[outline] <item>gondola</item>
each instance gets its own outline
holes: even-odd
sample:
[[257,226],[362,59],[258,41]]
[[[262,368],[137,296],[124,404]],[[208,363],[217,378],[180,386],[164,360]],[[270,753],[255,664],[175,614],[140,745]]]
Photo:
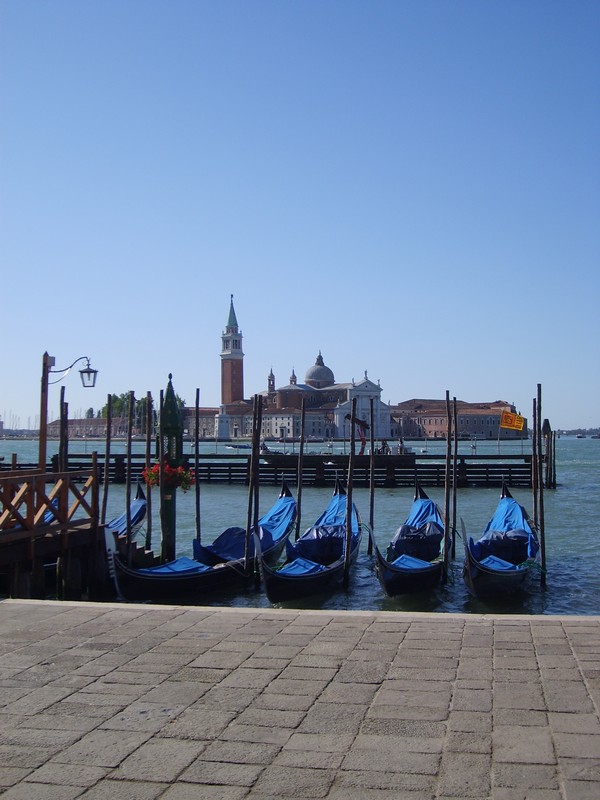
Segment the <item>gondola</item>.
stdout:
[[463,541],[465,549],[465,558],[463,568],[463,578],[470,593],[479,598],[487,598],[504,597],[520,593],[527,589],[532,572],[539,559],[539,543],[532,523],[523,507],[513,498],[505,484],[503,484],[500,501],[493,516],[488,523],[481,537],[476,541],[467,536],[463,522]]
[[[133,538],[143,524],[146,517],[147,507],[147,500],[139,480],[137,484],[136,494],[130,505],[129,517],[131,528],[130,538]],[[127,531],[127,512],[125,512],[107,523],[107,528],[113,531],[116,536],[125,536]]]
[[[272,603],[298,599],[328,591],[343,580],[346,562],[345,556],[347,521],[347,494],[340,482],[336,481],[334,493],[326,509],[311,527],[296,542],[286,540],[286,561],[276,568],[269,564],[261,544],[257,542],[261,575],[266,595]],[[354,564],[358,554],[362,535],[359,513],[353,503],[351,514],[351,538],[348,565]]]
[[[109,570],[114,579],[118,597],[131,600],[196,603],[204,599],[244,586],[252,577],[256,567],[253,540],[250,536],[249,563],[245,565],[245,528],[235,527],[226,529],[211,545],[203,546],[194,540],[194,559],[184,556],[159,566],[139,568],[129,567],[119,553],[112,532],[107,529],[105,536]],[[265,558],[276,560],[280,556],[287,538],[293,529],[296,516],[296,502],[285,482],[278,499],[268,512],[259,519],[258,537],[263,546]]]
[[376,573],[384,591],[389,597],[433,589],[441,583],[444,567],[443,554],[444,524],[442,516],[437,506],[417,483],[410,512],[406,520],[399,528],[389,544],[385,556],[382,554],[372,536],[376,563]]

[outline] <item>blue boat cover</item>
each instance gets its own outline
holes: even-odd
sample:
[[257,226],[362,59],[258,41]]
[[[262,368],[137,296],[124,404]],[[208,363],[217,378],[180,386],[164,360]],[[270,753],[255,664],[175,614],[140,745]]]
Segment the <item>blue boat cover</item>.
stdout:
[[529,524],[525,510],[511,497],[505,497],[500,500],[494,515],[488,523],[482,536],[477,542],[470,541],[471,550],[476,559],[482,562],[489,556],[493,556],[515,565],[521,564],[529,558],[535,558],[539,548],[539,544]]
[[[346,534],[347,506],[347,494],[335,492],[327,507],[312,526],[295,542],[286,541],[286,555],[288,562],[300,558],[322,565],[329,565],[342,558],[344,550]],[[352,535],[355,540],[359,537],[359,519],[356,507],[353,503],[351,514]]]
[[[343,494],[335,494],[331,499],[326,509],[316,521],[313,527],[327,526],[345,524],[346,522],[347,500],[347,495]],[[351,521],[353,531],[358,531],[358,515],[355,507],[353,503]]]
[[[143,498],[137,498],[132,501],[130,505],[130,511],[131,525],[132,529],[139,527],[143,521],[146,515],[147,502],[145,497]],[[127,512],[124,513],[107,523],[107,527],[115,532],[118,537],[126,534],[127,526]]]
[[482,565],[491,569],[505,571],[518,569],[518,567],[511,563],[505,560],[493,555],[489,555],[480,562]]
[[399,556],[405,554],[429,562],[437,558],[440,554],[441,543],[443,538],[444,524],[441,516],[435,503],[428,498],[418,498],[413,503],[407,520],[397,531],[388,548],[387,555],[387,560],[392,562]]
[[181,557],[173,561],[160,566],[136,569],[136,573],[151,575],[172,574],[189,574],[200,573],[208,571],[211,568],[192,559],[187,557]]
[[392,563],[393,566],[400,567],[407,569],[421,569],[431,566],[430,562],[406,554],[402,554],[396,559]]
[[287,563],[278,570],[278,574],[290,575],[294,576],[314,574],[325,571],[327,567],[305,558],[299,557]]
[[[202,545],[197,540],[193,540],[193,554],[196,561],[213,566],[222,562],[244,558],[245,548],[246,530],[242,527],[230,527],[218,536],[211,545]],[[278,499],[272,507],[259,521],[259,536],[262,550],[267,551],[286,535],[292,525],[296,512],[296,503],[292,495],[285,495]],[[254,537],[250,536],[249,557],[254,557],[255,550]]]
[[501,531],[522,530],[528,534],[532,533],[525,510],[518,504],[514,498],[509,497],[500,499],[494,515],[485,528],[484,534],[490,531]]
[[420,528],[429,522],[436,522],[443,530],[443,521],[436,505],[432,500],[419,498],[413,502],[410,513],[405,524],[416,529]]
[[341,523],[336,525],[325,525],[313,526],[299,539],[295,542],[286,541],[286,553],[289,561],[299,557],[314,562],[327,565],[339,560],[342,556],[344,549],[346,533],[346,525]]

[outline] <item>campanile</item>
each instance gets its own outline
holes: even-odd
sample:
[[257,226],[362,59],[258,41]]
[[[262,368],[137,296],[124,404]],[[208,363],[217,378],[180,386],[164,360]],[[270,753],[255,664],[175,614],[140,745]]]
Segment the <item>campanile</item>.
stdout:
[[243,400],[244,387],[243,374],[242,334],[239,329],[234,308],[232,293],[231,298],[229,314],[225,330],[222,335],[221,366],[221,404],[225,405]]

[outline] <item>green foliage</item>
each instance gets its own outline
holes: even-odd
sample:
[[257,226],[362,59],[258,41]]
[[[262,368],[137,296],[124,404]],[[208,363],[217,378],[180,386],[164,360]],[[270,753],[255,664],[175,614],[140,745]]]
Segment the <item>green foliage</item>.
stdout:
[[[133,427],[137,433],[144,435],[147,429],[147,413],[151,413],[151,429],[153,433],[156,428],[158,420],[158,412],[151,397],[148,405],[148,398],[145,396],[140,399],[134,399],[133,422]],[[111,394],[112,408],[112,415],[113,419],[120,418],[127,418],[129,414],[130,392],[125,392],[119,395]],[[182,413],[185,406],[185,402],[181,397],[176,394],[175,397],[180,413]],[[108,402],[102,409],[98,411],[98,417],[106,419],[108,411]],[[93,410],[89,409],[93,414]]]

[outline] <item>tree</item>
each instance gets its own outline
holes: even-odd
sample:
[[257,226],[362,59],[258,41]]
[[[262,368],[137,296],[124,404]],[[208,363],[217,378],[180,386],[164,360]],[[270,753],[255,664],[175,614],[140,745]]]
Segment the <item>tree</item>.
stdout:
[[[138,433],[144,434],[146,430],[147,402],[147,397],[145,396],[134,401],[134,427]],[[112,394],[112,418],[123,418],[128,416],[129,412],[129,402],[130,392],[125,392],[119,395]],[[150,398],[150,412],[152,415],[152,421],[151,426],[154,431],[158,420],[158,411],[152,398]],[[180,396],[176,394],[176,402],[182,415],[185,407],[185,401]],[[103,408],[98,413],[98,417],[107,418],[108,404],[105,404]]]
[[85,418],[88,419],[93,419],[94,417],[94,410],[91,406],[90,408],[88,408],[85,414]]

